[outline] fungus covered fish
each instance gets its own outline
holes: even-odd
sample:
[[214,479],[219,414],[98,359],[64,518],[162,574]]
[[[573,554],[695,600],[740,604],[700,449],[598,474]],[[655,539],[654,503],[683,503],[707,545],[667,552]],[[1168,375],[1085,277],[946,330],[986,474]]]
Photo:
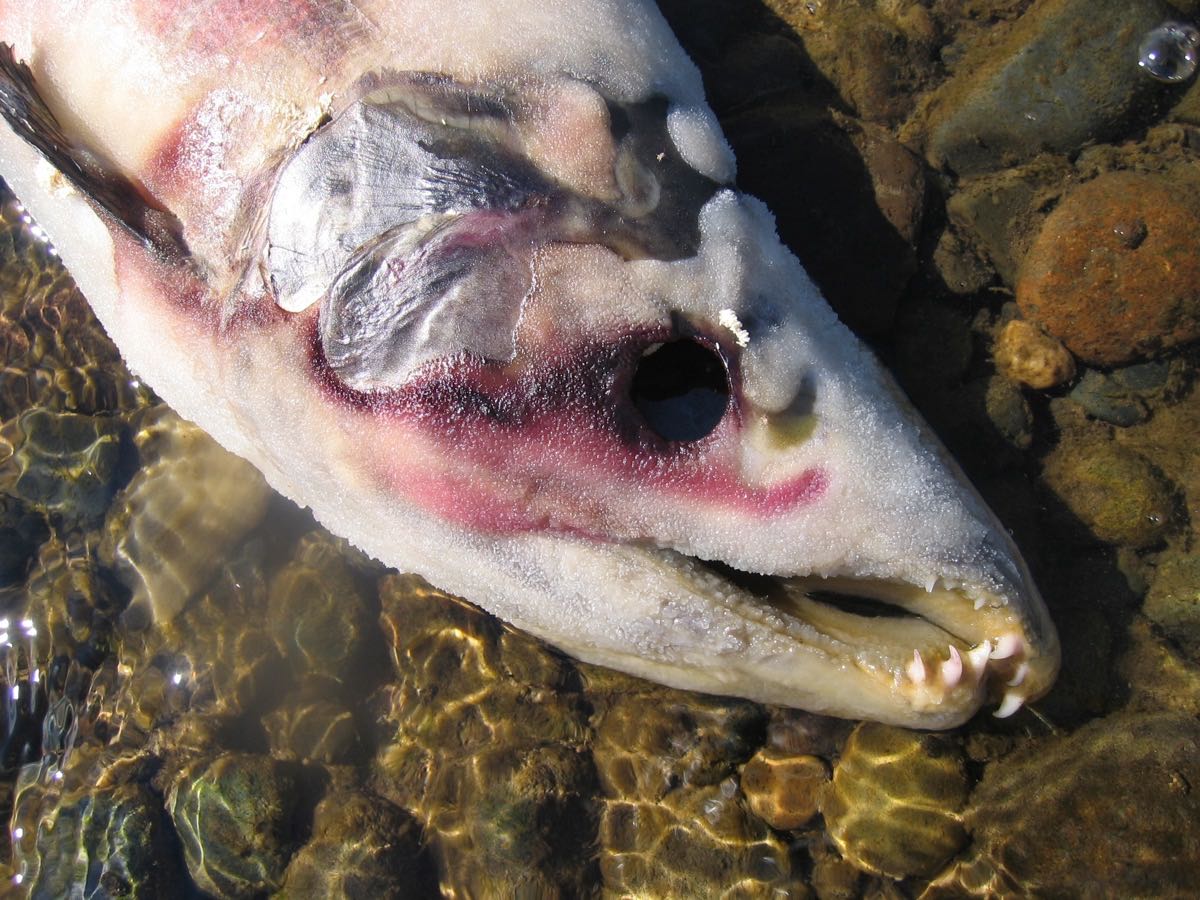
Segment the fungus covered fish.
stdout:
[[1006,715],[1048,689],[1059,665],[1056,634],[1016,547],[877,363],[836,317],[777,234],[764,204],[736,190],[734,159],[704,98],[700,78],[654,5],[640,0],[457,0],[212,0],[185,2],[9,2],[0,13],[0,172],[48,234],[130,366],[171,405],[260,469],[275,488],[368,553],[462,597],[579,658],[683,688],[928,729],[957,725],[990,700]]

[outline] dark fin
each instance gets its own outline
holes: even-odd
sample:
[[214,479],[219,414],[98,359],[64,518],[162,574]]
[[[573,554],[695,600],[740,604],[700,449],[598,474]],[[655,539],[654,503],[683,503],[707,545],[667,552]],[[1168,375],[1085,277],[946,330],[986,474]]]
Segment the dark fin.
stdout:
[[64,134],[58,121],[39,94],[29,67],[16,60],[12,46],[0,42],[0,113],[17,135],[35,148],[79,190],[150,249],[169,261],[186,262],[190,256],[178,219],[135,182],[104,164],[94,153],[76,144]]

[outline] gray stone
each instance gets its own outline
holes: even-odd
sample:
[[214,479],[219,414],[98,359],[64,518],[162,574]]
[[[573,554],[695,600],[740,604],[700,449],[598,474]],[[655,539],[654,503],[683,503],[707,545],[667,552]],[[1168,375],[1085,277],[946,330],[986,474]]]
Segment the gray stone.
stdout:
[[1118,137],[1142,108],[1172,88],[1150,79],[1137,65],[1139,44],[1147,32],[1178,14],[1161,0],[1043,0],[1032,7],[996,45],[978,45],[958,67],[956,75],[939,90],[929,116],[927,152],[932,164],[963,174],[981,173],[1025,161],[1044,151],[1069,153],[1089,142]]
[[1006,284],[1014,286],[1025,253],[1038,233],[1042,216],[1038,214],[1049,199],[1061,192],[1064,181],[1070,177],[1071,168],[1061,157],[1041,158],[1027,165],[973,179],[963,185],[948,199],[947,212],[952,223],[981,249]]
[[1134,393],[1130,392],[1112,376],[1090,369],[1084,374],[1079,383],[1069,394],[1070,399],[1079,405],[1092,417],[1119,427],[1127,427],[1142,423],[1149,418],[1149,411],[1144,401]]
[[1068,396],[1092,417],[1119,427],[1129,427],[1147,421],[1154,402],[1172,391],[1173,383],[1180,379],[1173,369],[1182,369],[1167,361],[1153,361],[1116,369],[1108,374],[1093,370],[1087,371]]

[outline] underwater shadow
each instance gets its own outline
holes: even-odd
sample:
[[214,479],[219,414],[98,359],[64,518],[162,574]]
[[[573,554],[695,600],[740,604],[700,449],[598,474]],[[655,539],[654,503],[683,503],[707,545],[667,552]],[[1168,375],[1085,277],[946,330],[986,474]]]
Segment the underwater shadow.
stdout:
[[887,155],[882,168],[911,166],[920,172],[924,165],[878,126],[857,120],[832,83],[818,70],[792,27],[764,5],[727,0],[697,5],[681,0],[662,0],[658,5],[683,46],[701,71],[707,96],[738,160],[737,188],[764,201],[775,217],[780,238],[795,253],[839,317],[862,337],[882,334],[891,325],[897,299],[917,268],[914,247],[882,212],[864,154]]

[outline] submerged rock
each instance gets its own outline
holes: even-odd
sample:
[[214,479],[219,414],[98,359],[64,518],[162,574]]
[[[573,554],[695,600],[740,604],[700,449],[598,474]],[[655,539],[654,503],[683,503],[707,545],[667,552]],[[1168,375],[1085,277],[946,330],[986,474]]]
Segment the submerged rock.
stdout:
[[1143,608],[1144,614],[1160,628],[1192,662],[1200,664],[1200,556],[1188,554],[1170,556],[1159,564],[1146,596]]
[[1005,324],[997,338],[993,353],[997,368],[1010,379],[1035,390],[1047,390],[1071,380],[1075,374],[1074,360],[1060,342],[1024,320],[1014,319]]
[[1125,428],[1145,422],[1151,417],[1151,410],[1169,401],[1187,378],[1186,367],[1181,360],[1158,360],[1122,367],[1106,373],[1089,369],[1070,394],[1070,399],[1082,407],[1090,416],[1113,425]]
[[438,897],[436,877],[422,848],[420,827],[410,815],[382,799],[363,792],[330,793],[317,807],[314,815],[312,839],[296,853],[287,869],[283,886],[277,897],[299,899],[329,897],[360,898],[367,900],[402,900]]
[[784,830],[800,828],[809,822],[817,813],[830,777],[829,768],[823,759],[810,755],[787,755],[764,749],[756,753],[746,764],[741,773],[740,786],[751,810],[773,828]]
[[250,898],[279,888],[292,853],[301,841],[299,812],[301,805],[299,783],[292,769],[266,756],[229,752],[209,762],[204,761],[178,775],[167,797],[167,806],[183,847],[188,870],[200,889],[221,897]]
[[833,85],[839,98],[864,119],[893,124],[905,117],[912,108],[917,89],[933,74],[936,27],[928,10],[921,4],[804,3],[793,0],[766,0],[766,6],[793,28],[817,71]]
[[1143,456],[1110,441],[1087,440],[1066,436],[1044,461],[1043,479],[1073,514],[1101,541],[1138,548],[1150,546],[1163,538],[1174,525],[1175,502],[1171,485]]
[[34,236],[25,211],[0,182],[0,422],[36,407],[52,412],[71,412],[86,415],[107,414],[139,407],[152,402],[152,393],[128,372],[118,352],[98,324],[86,300],[42,237]]
[[264,516],[270,492],[261,475],[248,463],[224,450],[205,433],[163,407],[145,419],[135,439],[145,463],[114,504],[106,522],[99,557],[114,568],[134,594],[125,620],[132,626],[169,620],[222,569],[222,561]]
[[1070,399],[1081,407],[1091,416],[1104,422],[1120,427],[1128,427],[1146,421],[1151,414],[1147,403],[1135,393],[1127,390],[1111,376],[1095,370],[1088,370],[1070,394]]
[[603,796],[600,821],[600,864],[606,890],[615,894],[654,897],[713,896],[735,883],[748,895],[805,896],[800,873],[793,871],[787,845],[746,808],[736,780],[738,764],[749,758],[762,739],[767,722],[763,709],[754,704],[726,698],[705,698],[650,686],[622,676],[585,666],[596,707],[593,754]]
[[[65,791],[29,781],[22,787],[15,819],[18,844],[17,859],[22,887],[33,897],[78,897],[82,888],[95,900],[123,898],[146,900],[187,894],[177,843],[162,806],[162,799],[143,784],[128,781],[105,785],[85,784]],[[37,818],[27,822],[26,811],[35,813]]]
[[1137,65],[1138,47],[1145,34],[1172,16],[1172,8],[1159,0],[1046,0],[1032,5],[998,41],[978,43],[956,67],[955,75],[938,89],[926,125],[929,135],[927,150],[932,164],[963,174],[978,173],[1026,161],[1046,150],[1068,154],[1087,143],[1120,135],[1157,95],[1168,89],[1144,74]]
[[315,531],[303,537],[296,548],[294,558],[275,575],[270,585],[267,613],[270,628],[278,648],[297,672],[320,675],[340,681],[349,680],[365,665],[385,660],[373,658],[367,651],[367,633],[374,629],[375,606],[371,582],[351,564],[344,544],[331,538],[323,531]]
[[582,894],[596,880],[591,849],[596,841],[595,774],[584,748],[589,731],[586,708],[573,681],[572,665],[536,641],[463,602],[435,590],[414,576],[387,576],[381,581],[382,623],[388,637],[396,679],[385,691],[388,702],[371,784],[379,794],[416,814],[430,836],[445,893],[477,896],[549,896]]
[[884,725],[864,723],[854,731],[834,769],[833,782],[823,807],[830,835],[844,857],[865,871],[897,879],[935,874],[968,840],[959,814],[967,799],[968,784],[962,752],[949,736],[919,733]]
[[301,691],[287,697],[280,706],[263,718],[263,724],[273,753],[289,758],[331,764],[349,763],[357,752],[359,742],[357,726],[352,711],[338,700],[319,693]]
[[1022,266],[1015,296],[1024,316],[1057,337],[1082,361],[1103,366],[1119,365],[1200,338],[1200,190],[1193,181],[1173,176],[1113,171],[1073,189],[1048,217]]
[[1026,164],[964,180],[946,200],[946,214],[957,230],[988,259],[1005,284],[1011,287],[1017,283],[1021,261],[1036,238],[1047,207],[1055,201],[1075,173],[1064,158],[1042,156]]
[[974,842],[966,858],[940,877],[925,897],[993,896],[1017,893],[1038,896],[1192,896],[1200,889],[1200,791],[1200,722],[1187,715],[1162,713],[1138,716],[1115,716],[1090,723],[1069,737],[1051,740],[990,765],[964,816]]
[[0,489],[24,501],[34,508],[85,524],[96,521],[103,516],[119,486],[123,425],[118,419],[65,413],[55,413],[42,409],[33,409],[21,415],[1,440],[13,448],[7,459],[0,457]]
[[11,496],[0,493],[0,590],[14,586],[24,580],[36,556],[38,546],[48,537],[47,525],[42,517],[34,514],[26,504]]

